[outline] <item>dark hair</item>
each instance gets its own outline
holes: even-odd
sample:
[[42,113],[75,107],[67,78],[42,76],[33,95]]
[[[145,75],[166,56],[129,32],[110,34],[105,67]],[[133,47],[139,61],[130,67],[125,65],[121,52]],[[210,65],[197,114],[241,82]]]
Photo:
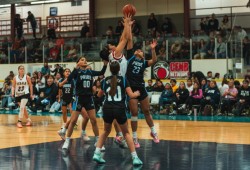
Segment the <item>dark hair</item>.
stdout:
[[110,53],[108,47],[106,47],[102,49],[99,54],[100,55],[100,59],[101,58],[104,60],[109,61],[109,55]]
[[244,81],[243,79],[243,83],[245,83],[249,84],[249,81],[245,79]]
[[49,75],[47,79],[52,78],[54,81],[55,77],[53,75]]
[[208,71],[207,74],[212,73],[212,71]]
[[118,74],[120,70],[120,66],[118,62],[116,61],[114,61],[110,63],[110,70],[112,74],[111,82],[110,83],[111,87],[109,93],[109,95],[114,96],[116,94],[117,84],[117,74]]
[[223,87],[224,84],[228,84],[228,80],[225,78],[223,78],[222,83],[221,83]]
[[152,83],[152,79],[150,79],[147,81]]
[[21,65],[19,66],[18,67],[18,71],[21,67],[25,68],[23,67],[25,66]]
[[82,58],[86,58],[82,56],[81,56],[79,57],[78,58],[76,62],[77,64]]
[[177,83],[176,79],[171,79],[170,82],[172,82]]
[[70,72],[72,71],[68,68],[66,68],[65,67],[64,72],[67,70],[71,71]]

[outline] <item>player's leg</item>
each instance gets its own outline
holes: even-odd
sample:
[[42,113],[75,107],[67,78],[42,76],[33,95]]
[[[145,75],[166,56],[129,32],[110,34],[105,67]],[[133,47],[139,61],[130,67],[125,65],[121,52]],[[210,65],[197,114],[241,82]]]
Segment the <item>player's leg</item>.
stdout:
[[155,143],[159,143],[158,135],[157,134],[153,121],[152,117],[149,110],[150,110],[150,106],[148,96],[145,98],[141,101],[140,101],[142,112],[143,112],[147,123],[151,130],[151,136],[152,136]]
[[129,105],[131,113],[131,122],[132,132],[134,143],[136,148],[139,148],[140,146],[140,144],[138,142],[137,132],[138,122],[138,99],[130,99],[129,101]]
[[113,122],[113,123],[116,133],[115,142],[121,146],[123,146],[122,140],[123,142],[124,139],[123,134],[119,125],[115,119]]
[[89,120],[89,117],[85,109],[86,108],[83,108],[81,114],[83,118],[82,123],[82,131],[81,136],[84,141],[89,141],[90,139],[87,134],[86,132],[86,128]]
[[99,131],[96,118],[96,114],[95,109],[90,109],[92,110],[87,110],[88,115],[91,123],[92,125],[93,132],[96,138],[96,143],[98,141],[99,135]]

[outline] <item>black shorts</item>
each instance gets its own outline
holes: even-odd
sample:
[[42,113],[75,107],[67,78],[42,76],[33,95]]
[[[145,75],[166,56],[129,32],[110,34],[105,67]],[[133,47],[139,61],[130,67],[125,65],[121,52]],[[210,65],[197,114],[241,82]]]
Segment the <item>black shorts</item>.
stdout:
[[22,99],[28,99],[29,101],[30,97],[30,94],[26,94],[24,95],[20,95],[22,96],[15,97],[15,102],[18,102],[16,103],[21,102]]
[[62,99],[62,106],[68,106],[72,101],[72,99]]
[[131,88],[133,92],[138,91],[140,92],[140,96],[135,99],[138,99],[140,101],[144,100],[148,95],[148,94],[145,87],[138,87],[134,86],[133,88],[131,85]]
[[88,111],[94,109],[95,109],[94,100],[93,102],[93,97],[91,96],[75,96],[75,98],[72,104],[72,110],[75,111],[81,112],[82,108],[85,108],[87,112]]
[[126,123],[127,120],[126,111],[124,108],[120,109],[122,108],[118,109],[119,108],[115,109],[117,108],[112,109],[108,108],[103,108],[103,118],[105,123],[112,124],[113,120],[116,119],[116,122],[117,120],[118,124],[122,125],[125,123]]

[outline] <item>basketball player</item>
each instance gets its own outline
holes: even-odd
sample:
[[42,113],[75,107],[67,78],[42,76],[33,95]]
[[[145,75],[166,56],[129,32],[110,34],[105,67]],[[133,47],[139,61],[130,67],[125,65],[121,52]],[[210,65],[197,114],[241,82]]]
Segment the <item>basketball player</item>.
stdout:
[[33,99],[33,90],[31,80],[29,76],[25,74],[24,66],[20,65],[18,68],[18,75],[14,77],[12,87],[12,97],[16,96],[15,97],[15,100],[18,104],[20,108],[18,120],[17,125],[18,128],[22,128],[22,120],[23,116],[27,119],[26,126],[30,126],[32,125],[31,120],[28,115],[27,108],[26,110],[26,105],[28,101],[29,98]]
[[76,97],[72,107],[72,113],[70,122],[69,127],[67,132],[67,136],[62,148],[68,150],[70,142],[70,138],[73,132],[74,125],[76,124],[79,115],[83,107],[84,108],[85,108],[91,121],[91,122],[96,139],[96,143],[97,142],[99,137],[99,133],[98,126],[96,120],[96,116],[94,104],[93,99],[93,95],[92,90],[93,82],[92,80],[94,76],[99,76],[104,74],[106,70],[108,62],[104,60],[104,65],[101,71],[95,71],[87,69],[85,65],[87,64],[86,58],[84,57],[80,57],[77,61],[77,66],[69,76],[67,80],[66,78],[63,83],[67,83],[65,82],[70,81],[74,78],[76,82],[75,85],[75,93]]
[[121,129],[126,140],[132,156],[133,161],[133,165],[141,165],[142,161],[138,157],[131,137],[128,130],[128,126],[126,112],[126,99],[125,90],[131,98],[135,98],[140,95],[139,91],[132,92],[131,88],[130,88],[128,83],[124,77],[118,75],[120,68],[120,64],[116,61],[110,62],[110,70],[113,75],[106,78],[102,81],[101,91],[99,91],[98,96],[99,98],[105,94],[105,99],[103,107],[103,111],[104,127],[104,131],[96,145],[96,149],[94,153],[93,160],[99,163],[105,163],[105,161],[101,155],[101,147],[103,146],[104,142],[110,133],[112,127],[112,123],[114,119],[117,121]]
[[[148,125],[151,129],[151,137],[152,135],[154,143],[159,143],[158,135],[154,126],[153,120],[151,115],[149,111],[150,106],[147,92],[145,88],[144,76],[144,72],[146,68],[152,66],[157,60],[155,49],[157,43],[156,39],[155,41],[154,39],[150,45],[152,54],[152,59],[148,61],[144,59],[144,54],[142,50],[138,49],[133,53],[132,48],[131,48],[133,45],[128,48],[127,49],[127,54],[128,66],[126,76],[133,92],[138,90],[140,92],[140,96],[138,98],[134,99],[130,99],[129,102],[130,110],[132,115],[131,118],[131,122],[133,137],[134,143],[136,148],[140,147],[137,136],[137,132],[138,110],[138,102],[140,102],[141,108],[143,113],[144,113],[146,121]],[[132,34],[130,31],[130,36],[128,44],[132,45]]]
[[[100,57],[104,59],[104,60],[108,60],[109,62],[116,61],[120,64],[120,68],[119,75],[123,76],[125,78],[126,73],[127,69],[127,60],[123,53],[123,51],[128,41],[128,39],[130,32],[131,27],[134,21],[131,21],[131,16],[124,16],[123,21],[124,29],[121,36],[119,43],[116,47],[115,44],[113,41],[109,41],[107,46],[100,52]],[[115,142],[119,144],[119,145],[123,147],[128,147],[125,145],[127,144],[123,142],[123,136],[120,128],[115,119],[114,121],[114,126],[117,134],[116,135]]]

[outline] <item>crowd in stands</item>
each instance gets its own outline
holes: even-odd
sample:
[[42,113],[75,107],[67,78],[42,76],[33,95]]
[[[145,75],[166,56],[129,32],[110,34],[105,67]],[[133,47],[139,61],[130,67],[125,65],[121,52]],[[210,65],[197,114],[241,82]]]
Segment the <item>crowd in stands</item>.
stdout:
[[247,75],[241,84],[238,80],[235,80],[231,77],[224,77],[222,82],[218,86],[218,80],[219,76],[218,72],[213,78],[210,70],[205,76],[199,72],[193,73],[191,77],[184,82],[184,81],[179,82],[178,85],[175,79],[171,79],[169,83],[168,82],[164,85],[161,80],[157,80],[153,84],[152,80],[148,80],[148,85],[146,88],[149,93],[151,93],[151,100],[156,100],[152,98],[158,97],[159,101],[155,112],[166,113],[171,114],[169,115],[184,114],[190,115],[194,114],[194,109],[198,109],[198,113],[202,115],[222,115],[241,116],[248,115],[250,111],[250,85],[249,87],[250,77]]

